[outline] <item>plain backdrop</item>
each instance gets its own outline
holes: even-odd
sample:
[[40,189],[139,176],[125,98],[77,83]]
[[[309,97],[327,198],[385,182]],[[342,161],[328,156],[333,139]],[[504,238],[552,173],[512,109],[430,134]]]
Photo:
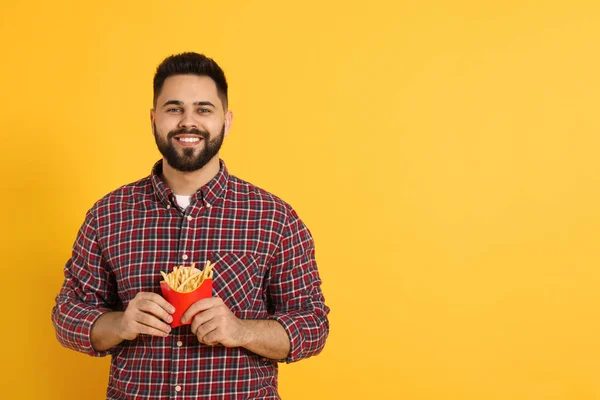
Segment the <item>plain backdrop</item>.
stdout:
[[203,52],[219,62],[227,74],[235,120],[222,154],[231,172],[289,201],[313,232],[325,296],[330,309],[331,333],[325,350],[317,357],[280,368],[280,391],[284,399],[335,399],[588,400],[600,398],[599,254],[597,241],[600,225],[599,88],[600,5],[590,1],[347,1],[144,1],[3,1],[0,10],[1,251],[2,301],[0,397],[9,399],[103,399],[110,359],[95,359],[60,347],[49,317],[63,278],[62,270],[86,210],[109,191],[147,175],[159,156],[151,132],[152,78],[157,65],[165,56],[184,51]]

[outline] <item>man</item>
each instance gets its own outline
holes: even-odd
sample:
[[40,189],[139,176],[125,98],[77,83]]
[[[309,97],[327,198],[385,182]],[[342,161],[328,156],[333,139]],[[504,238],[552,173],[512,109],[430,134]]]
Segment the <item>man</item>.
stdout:
[[[122,187],[102,198],[89,210],[76,239],[71,256],[64,269],[65,279],[52,314],[58,340],[66,347],[95,356],[113,355],[107,394],[108,399],[279,398],[277,387],[278,362],[293,362],[320,353],[328,334],[328,308],[324,303],[311,235],[294,210],[279,198],[230,174],[219,156],[220,147],[231,126],[233,115],[227,105],[227,85],[223,70],[211,59],[197,53],[185,53],[168,57],[158,66],[154,79],[154,106],[150,115],[155,140],[163,158],[154,165],[150,176]],[[214,264],[213,297],[197,301],[183,314],[182,321],[192,323],[176,328],[169,327],[174,309],[160,294],[160,271],[171,270],[174,265],[204,264],[208,261]]]

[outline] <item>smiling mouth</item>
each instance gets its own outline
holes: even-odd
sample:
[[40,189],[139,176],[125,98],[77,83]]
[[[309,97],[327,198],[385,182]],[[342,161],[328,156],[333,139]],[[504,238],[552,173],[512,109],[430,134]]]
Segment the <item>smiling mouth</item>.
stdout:
[[194,147],[200,143],[203,139],[204,138],[200,136],[184,135],[180,135],[182,136],[177,136],[173,137],[178,143],[180,146],[185,147]]
[[184,143],[196,143],[200,141],[202,139],[198,137],[177,137],[176,140],[177,140]]

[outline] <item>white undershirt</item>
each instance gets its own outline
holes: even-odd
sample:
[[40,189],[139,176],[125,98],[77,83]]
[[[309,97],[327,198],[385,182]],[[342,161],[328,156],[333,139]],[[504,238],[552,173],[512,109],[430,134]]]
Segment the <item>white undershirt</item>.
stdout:
[[190,202],[191,196],[177,195],[175,193],[175,196],[177,203],[181,208],[185,209],[189,206]]

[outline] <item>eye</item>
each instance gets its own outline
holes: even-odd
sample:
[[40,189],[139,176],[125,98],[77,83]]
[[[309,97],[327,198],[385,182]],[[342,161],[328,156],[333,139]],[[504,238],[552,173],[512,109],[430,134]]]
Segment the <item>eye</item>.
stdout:
[[199,110],[198,108],[198,113],[202,113],[200,114],[206,113],[210,113],[211,111],[210,109],[206,108],[200,108]]
[[169,108],[165,111],[168,113],[177,113],[181,111],[181,109],[179,108]]

